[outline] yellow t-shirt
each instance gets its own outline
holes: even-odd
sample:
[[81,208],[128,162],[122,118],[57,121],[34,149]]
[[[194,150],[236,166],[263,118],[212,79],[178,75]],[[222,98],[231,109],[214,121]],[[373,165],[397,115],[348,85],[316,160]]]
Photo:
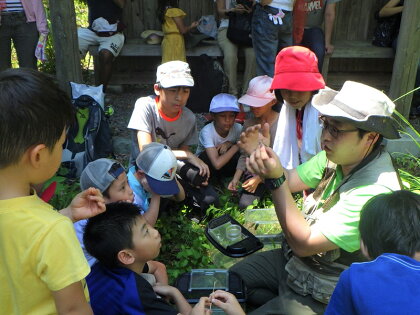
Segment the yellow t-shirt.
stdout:
[[21,197],[0,201],[0,314],[21,314],[28,315],[37,314],[41,315],[57,313],[51,291],[57,291],[84,279],[90,270],[77,239],[70,219],[54,211],[51,206],[39,199],[35,194],[31,196]]

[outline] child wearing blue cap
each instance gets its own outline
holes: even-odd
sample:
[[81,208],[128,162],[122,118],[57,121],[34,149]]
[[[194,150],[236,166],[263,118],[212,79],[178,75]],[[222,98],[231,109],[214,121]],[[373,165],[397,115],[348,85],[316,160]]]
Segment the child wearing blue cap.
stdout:
[[220,93],[212,98],[209,110],[212,116],[213,121],[205,126],[201,131],[199,137],[199,143],[196,154],[208,165],[213,178],[230,177],[234,174],[239,156],[239,148],[237,144],[242,130],[242,126],[234,121],[239,111],[238,101],[236,97],[230,94]]

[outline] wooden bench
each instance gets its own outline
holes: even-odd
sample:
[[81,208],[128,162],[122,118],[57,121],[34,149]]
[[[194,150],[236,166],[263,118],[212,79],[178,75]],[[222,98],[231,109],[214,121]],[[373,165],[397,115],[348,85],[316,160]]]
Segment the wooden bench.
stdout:
[[329,68],[329,63],[331,58],[342,58],[359,59],[364,58],[373,59],[385,59],[394,58],[394,52],[392,48],[384,47],[379,47],[372,45],[370,41],[343,40],[344,41],[337,41],[333,43],[335,47],[333,54],[325,56],[322,71],[323,76],[325,81],[327,81]]
[[[118,58],[123,57],[136,57],[140,58],[145,57],[161,57],[161,45],[150,45],[140,40],[128,40],[123,47]],[[203,54],[213,57],[222,57],[223,54],[218,45],[216,40],[207,40],[192,48],[186,50],[186,57],[197,57]],[[155,71],[154,69],[152,73],[139,73],[137,72],[132,74],[126,73],[114,73],[111,79],[111,84],[134,84],[146,81],[150,81],[151,77],[154,77]],[[99,83],[98,73],[96,70],[98,67],[98,62],[97,58],[98,54],[98,46],[89,46],[89,52],[94,58],[94,64],[95,84]]]

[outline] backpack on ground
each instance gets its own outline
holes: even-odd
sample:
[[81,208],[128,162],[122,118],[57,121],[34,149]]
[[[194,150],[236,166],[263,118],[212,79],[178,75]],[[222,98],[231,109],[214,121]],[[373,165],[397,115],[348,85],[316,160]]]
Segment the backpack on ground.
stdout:
[[221,65],[218,60],[205,54],[203,54],[196,58],[192,58],[189,62],[191,69],[191,73],[194,79],[195,84],[191,91],[191,93],[186,106],[195,113],[207,113],[209,110],[209,106],[212,98],[219,93],[227,92],[228,86],[228,82],[227,77]]
[[68,177],[79,177],[84,168],[89,162],[100,158],[109,157],[113,154],[111,133],[109,125],[103,109],[90,95],[82,95],[77,98],[72,100],[75,110],[75,120],[72,126],[68,129],[62,157],[63,166],[69,169]]

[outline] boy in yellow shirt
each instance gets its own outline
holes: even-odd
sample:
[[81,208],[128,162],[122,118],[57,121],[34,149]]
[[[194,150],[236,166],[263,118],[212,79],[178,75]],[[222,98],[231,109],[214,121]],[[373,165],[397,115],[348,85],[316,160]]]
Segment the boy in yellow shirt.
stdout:
[[95,215],[105,210],[103,198],[97,189],[91,188],[77,195],[69,207],[57,212],[37,196],[32,187],[41,183],[52,177],[60,165],[66,127],[71,124],[73,116],[73,108],[66,94],[47,76],[34,70],[24,69],[10,69],[0,73],[0,269],[0,302],[2,314],[93,314],[85,296],[82,281],[89,272],[89,267],[77,240],[70,218],[74,221]]

